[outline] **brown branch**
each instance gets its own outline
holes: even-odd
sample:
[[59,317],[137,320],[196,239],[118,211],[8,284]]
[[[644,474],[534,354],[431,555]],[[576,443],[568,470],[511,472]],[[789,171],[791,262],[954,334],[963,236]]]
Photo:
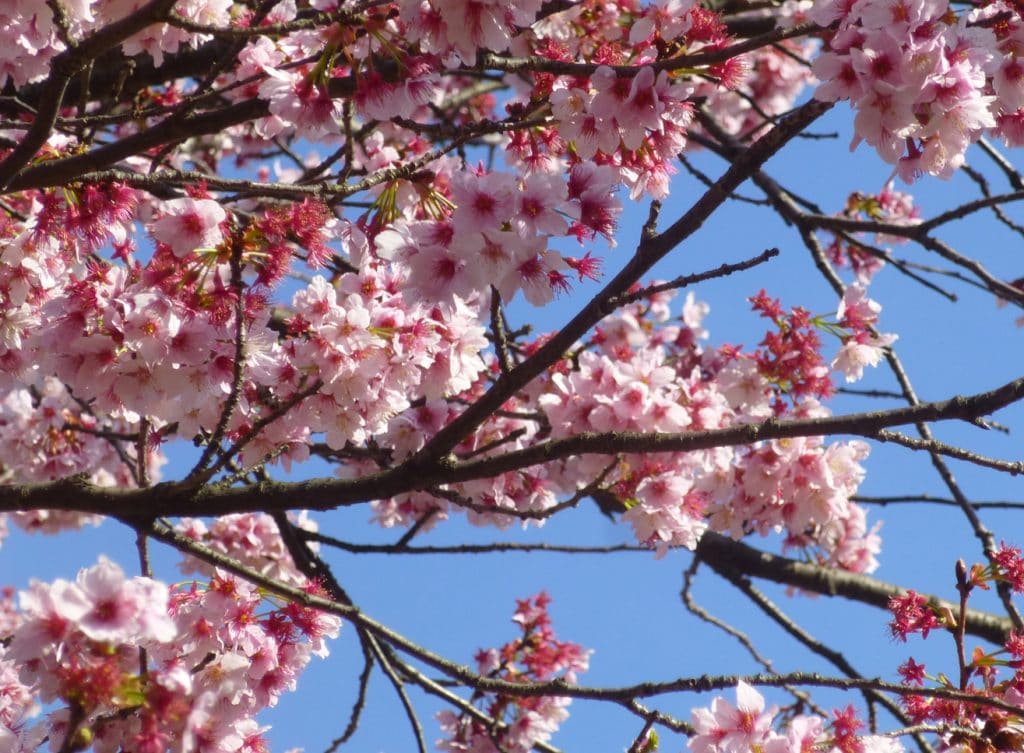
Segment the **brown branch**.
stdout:
[[979,262],[961,254],[944,242],[928,234],[928,230],[935,225],[956,218],[955,213],[966,208],[973,212],[1000,202],[1024,199],[1024,191],[974,201],[918,225],[905,225],[810,214],[804,214],[801,219],[809,225],[835,231],[872,232],[905,237],[915,241],[924,248],[969,271],[985,284],[986,288],[1000,297],[1024,307],[1024,293],[1010,284],[994,276]]
[[374,658],[365,641],[362,645],[363,661],[363,667],[360,673],[358,681],[357,697],[353,704],[349,714],[349,720],[341,735],[332,740],[323,753],[333,753],[353,736],[357,730],[366,702],[369,681],[374,665]]
[[152,148],[197,136],[218,133],[229,127],[266,116],[269,112],[268,103],[258,99],[251,99],[183,119],[177,119],[172,116],[145,130],[82,154],[48,161],[27,168],[9,183],[8,190],[14,191],[63,185],[80,178],[84,174],[105,169],[129,157],[141,154]]
[[170,11],[176,0],[153,0],[129,15],[100,29],[80,42],[54,57],[50,63],[50,73],[43,86],[38,110],[32,125],[11,153],[0,162],[0,191],[6,190],[23,168],[46,142],[56,121],[69,82],[97,56],[162,18]]
[[[145,130],[82,154],[51,160],[26,168],[10,183],[9,190],[15,191],[61,185],[83,179],[85,175],[106,170],[126,158],[193,137],[218,133],[230,127],[269,116],[269,104],[257,97],[185,117],[177,117],[172,113],[159,123]],[[349,196],[386,181],[409,176],[434,159],[480,136],[534,126],[546,122],[545,118],[526,120],[509,118],[501,121],[483,121],[460,128],[450,144],[438,148],[404,165],[381,171],[358,183],[344,186],[336,185],[314,189],[337,198]],[[355,92],[355,76],[332,78],[327,87],[332,98],[348,98]],[[385,77],[397,75],[397,71],[386,69]],[[297,196],[301,189],[294,186],[293,190]],[[274,193],[285,193],[279,188]]]
[[942,455],[990,469],[1008,473],[1015,476],[1024,473],[1024,461],[1010,461],[993,458],[961,448],[930,438],[920,438],[910,437],[900,433],[891,431],[879,431],[873,436],[878,442],[891,442],[910,449],[923,450],[930,453]]
[[[707,66],[723,62],[748,52],[772,45],[782,40],[806,36],[824,30],[814,23],[804,23],[789,28],[772,30],[721,49],[668,58],[645,65],[608,65],[618,76],[634,76],[645,67],[650,67],[657,71],[670,71]],[[481,56],[481,70],[492,69],[511,73],[526,72],[541,72],[571,76],[591,76],[601,65],[593,63],[573,63],[553,60],[541,57],[508,57],[491,53]]]
[[984,415],[1024,398],[1024,377],[988,392],[899,408],[841,416],[785,421],[773,419],[760,423],[692,433],[585,433],[562,439],[551,440],[493,457],[461,462],[449,456],[426,466],[414,457],[403,464],[355,479],[318,479],[296,482],[264,481],[245,487],[214,485],[197,489],[186,483],[168,482],[143,490],[96,487],[81,475],[47,483],[0,486],[0,512],[33,509],[62,509],[116,516],[128,519],[151,516],[216,515],[250,511],[273,511],[299,508],[332,509],[413,491],[423,491],[445,484],[490,477],[535,465],[583,454],[613,454],[637,452],[681,452],[752,444],[764,440],[803,436],[852,435],[872,437],[884,428],[902,424],[955,419],[969,420]]
[[194,33],[236,39],[247,39],[259,36],[265,36],[270,38],[283,36],[301,30],[314,29],[320,26],[326,27],[334,24],[355,25],[360,21],[349,13],[340,9],[329,12],[302,13],[295,19],[286,23],[241,27],[218,27],[196,23],[175,13],[170,15],[167,21],[168,25]]
[[299,535],[309,540],[331,546],[347,552],[359,554],[444,555],[504,553],[530,553],[534,552],[576,554],[608,554],[626,552],[651,554],[651,549],[645,546],[626,544],[590,547],[586,546],[543,544],[526,544],[515,542],[496,542],[488,544],[469,544],[446,546],[401,546],[394,544],[358,544],[347,542],[319,532],[301,531]]
[[932,403],[919,403],[913,406],[834,417],[785,421],[770,419],[764,422],[701,432],[673,434],[613,433],[582,433],[568,438],[551,440],[498,456],[455,465],[451,468],[450,482],[492,476],[506,471],[583,454],[606,454],[640,452],[685,452],[723,446],[733,446],[753,444],[759,441],[789,437],[846,434],[874,437],[884,428],[898,424],[953,419],[970,420],[1024,399],[1024,377],[989,392]]
[[[722,575],[739,573],[828,596],[835,596],[886,610],[891,597],[905,594],[907,589],[868,576],[820,566],[767,553],[712,532],[706,532],[698,544],[697,552],[703,562]],[[967,609],[966,632],[1001,646],[1014,628],[1009,619],[981,611]],[[934,596],[926,596],[930,602],[941,608],[948,607],[955,612],[958,605]]]
[[737,272],[746,270],[766,262],[778,256],[780,252],[777,248],[771,248],[752,258],[736,263],[726,263],[715,269],[700,273],[680,276],[667,282],[649,286],[632,293],[611,299],[610,304],[617,307],[631,303],[662,292],[684,288],[708,280],[729,276]]
[[[918,495],[902,495],[880,496],[855,495],[851,500],[862,504],[872,504],[884,507],[889,504],[912,503],[932,504],[944,506],[960,507],[960,503],[951,498],[939,497],[928,494],[920,494]],[[1024,502],[1016,501],[1000,501],[974,501],[970,502],[971,507],[978,509],[1024,509]]]
[[981,137],[976,144],[1004,174],[1011,186],[1017,191],[1024,191],[1024,179],[1020,174],[999,150],[990,143],[985,137]]

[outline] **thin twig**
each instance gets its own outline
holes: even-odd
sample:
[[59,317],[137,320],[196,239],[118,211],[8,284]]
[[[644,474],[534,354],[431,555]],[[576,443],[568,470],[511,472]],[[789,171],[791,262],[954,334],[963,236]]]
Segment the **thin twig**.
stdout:
[[670,281],[649,286],[628,294],[611,298],[608,305],[619,307],[666,291],[679,289],[712,279],[730,276],[735,273],[749,269],[764,263],[779,255],[780,251],[776,248],[770,248],[756,256],[740,262],[723,264],[715,269],[695,274],[680,276]]
[[[864,504],[872,504],[880,506],[905,503],[924,503],[944,506],[961,507],[955,499],[925,494],[918,495],[903,495],[881,496],[855,495],[850,500]],[[973,501],[969,504],[976,509],[1024,509],[1024,502],[1018,501],[1000,501]]]
[[342,745],[352,738],[357,730],[362,713],[365,707],[369,682],[374,665],[374,658],[367,643],[361,642],[363,657],[363,667],[358,678],[357,696],[350,711],[348,723],[340,736],[332,740],[329,746],[325,749],[324,753],[334,753]]
[[245,290],[242,278],[242,237],[245,232],[239,231],[232,242],[232,250],[230,262],[231,278],[230,282],[235,296],[235,316],[234,357],[232,381],[229,393],[221,409],[218,422],[200,458],[185,479],[184,483],[203,484],[211,478],[216,468],[207,470],[218,450],[241,396],[246,357],[246,330],[244,296]]

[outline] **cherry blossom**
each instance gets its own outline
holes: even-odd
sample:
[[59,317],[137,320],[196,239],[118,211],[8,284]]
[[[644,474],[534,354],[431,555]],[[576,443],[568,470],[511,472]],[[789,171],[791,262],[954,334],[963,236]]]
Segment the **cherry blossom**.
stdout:
[[694,709],[693,720],[696,734],[689,743],[689,748],[697,753],[738,753],[767,742],[771,729],[775,708],[766,709],[763,696],[750,686],[742,681],[737,685],[735,705],[720,697],[715,698],[710,709]]
[[[480,673],[512,681],[541,681],[560,676],[570,683],[589,666],[589,652],[577,644],[557,640],[547,611],[551,600],[544,592],[519,602],[512,621],[522,629],[522,637],[504,644],[501,648],[477,651],[476,660]],[[438,720],[442,730],[448,737],[438,742],[439,749],[454,753],[467,750],[506,750],[525,753],[539,743],[547,742],[567,716],[570,699],[546,696],[535,700],[519,699],[499,695],[482,699],[482,704],[494,718],[502,720],[504,726],[495,734],[469,715],[447,711],[439,713]]]
[[125,579],[123,571],[115,564],[102,557],[97,566],[80,573],[77,583],[88,608],[75,619],[76,626],[85,636],[94,641],[118,643],[169,641],[174,635],[174,627],[166,613],[168,593],[163,585],[144,578]]
[[181,258],[198,249],[209,249],[218,245],[222,239],[220,224],[225,221],[227,214],[217,202],[207,199],[196,200],[186,198],[167,201],[162,208],[162,216],[153,223],[151,231],[155,239],[169,246],[176,257]]
[[863,285],[858,283],[848,287],[840,304],[836,316],[841,326],[846,328],[852,333],[845,337],[843,344],[832,363],[832,367],[844,373],[847,382],[853,382],[861,378],[865,366],[876,366],[883,356],[883,349],[893,344],[898,338],[893,334],[878,334],[873,327],[878,318],[881,306],[867,297]]
[[[263,707],[274,705],[282,692],[294,688],[294,680],[308,662],[310,655],[327,656],[325,640],[338,635],[338,618],[291,604],[273,608],[265,617],[257,618],[255,611],[262,601],[258,591],[226,574],[215,571],[205,586],[193,583],[173,589],[144,576],[127,579],[121,569],[103,557],[97,565],[81,571],[74,583],[58,579],[50,585],[36,581],[20,598],[21,611],[8,649],[0,653],[0,731],[0,741],[18,750],[47,733],[64,737],[78,733],[79,725],[103,718],[101,744],[117,744],[130,751],[150,751],[154,746],[185,750],[199,738],[210,748],[238,749],[234,739],[241,736],[255,746],[267,727],[259,727],[251,717]],[[37,701],[70,701],[84,718],[77,721],[60,710],[42,724],[30,725]],[[139,676],[138,649],[145,649],[153,663],[144,684]],[[20,663],[22,686],[10,673],[11,659]]]

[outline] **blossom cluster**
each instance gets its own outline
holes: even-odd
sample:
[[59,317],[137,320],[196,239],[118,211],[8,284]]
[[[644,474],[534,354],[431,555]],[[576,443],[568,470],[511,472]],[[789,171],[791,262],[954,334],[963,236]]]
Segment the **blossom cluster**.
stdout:
[[561,137],[581,160],[590,160],[599,153],[613,159],[623,181],[630,186],[631,197],[635,199],[646,193],[655,198],[662,198],[668,194],[668,179],[674,171],[670,164],[686,145],[686,129],[692,119],[692,107],[687,101],[693,93],[692,85],[681,82],[671,83],[665,70],[656,74],[652,68],[644,67],[632,80],[618,76],[609,67],[601,66],[592,75],[588,86],[576,85],[553,89],[551,96],[552,111]]
[[[135,481],[114,454],[118,438],[145,418],[155,440],[171,423],[182,437],[213,431],[220,421],[222,405],[208,395],[241,395],[227,428],[228,438],[244,443],[243,460],[253,463],[284,448],[303,460],[312,433],[326,432],[329,444],[337,447],[381,431],[387,418],[405,409],[417,390],[442,395],[467,389],[483,366],[477,354],[487,345],[475,313],[457,296],[441,303],[402,295],[400,280],[379,263],[347,278],[339,289],[318,276],[294,295],[289,339],[279,339],[265,293],[282,278],[295,245],[283,242],[274,213],[251,228],[236,228],[220,206],[206,198],[185,198],[152,205],[151,232],[158,249],[145,266],[124,250],[126,263],[76,260],[81,245],[46,232],[65,205],[35,203],[28,227],[5,248],[0,296],[17,306],[2,313],[8,343],[0,359],[0,373],[8,385],[18,385],[4,401],[5,466],[17,470],[18,480],[46,480],[88,469],[100,480],[127,484]],[[255,439],[250,428],[297,392],[319,381],[318,395],[295,409],[292,421],[273,422]],[[350,254],[371,261],[364,236],[356,230],[339,240]],[[236,287],[228,245],[236,245],[242,275],[257,274],[255,283]],[[306,223],[304,245],[322,253],[324,234]],[[241,324],[245,342],[245,360],[236,371],[236,343]],[[18,269],[62,270],[59,278],[13,273]],[[290,223],[312,217],[308,211],[293,213]],[[159,459],[153,458],[149,480],[154,481]]]
[[[439,725],[447,737],[438,742],[438,748],[449,753],[472,751],[479,753],[528,753],[535,745],[546,742],[568,716],[569,698],[554,696],[523,697],[497,693],[476,695],[474,702],[488,716],[502,726],[497,728],[466,712],[443,711],[438,714]],[[477,672],[482,676],[514,683],[548,681],[557,677],[574,684],[579,673],[588,670],[590,652],[577,644],[556,639],[548,612],[550,597],[544,592],[518,602],[512,619],[520,628],[522,635],[496,649],[480,650],[476,657]]]
[[[876,195],[859,192],[851,193],[840,216],[848,219],[868,221],[878,221],[890,224],[911,226],[920,222],[919,212],[911,195],[894,189],[891,180]],[[873,277],[885,264],[884,257],[885,251],[877,246],[901,244],[908,240],[904,237],[877,233],[872,242],[862,242],[848,234],[833,233],[833,238],[827,249],[829,258],[837,267],[849,267],[853,273],[857,282],[867,286]]]
[[845,374],[847,383],[861,379],[865,365],[875,367],[883,356],[883,350],[896,341],[897,336],[893,334],[879,334],[874,327],[881,309],[880,305],[867,297],[865,287],[859,283],[848,287],[841,302],[837,315],[839,325],[849,333],[843,336],[843,345],[833,361],[831,366]]
[[[517,519],[538,521],[563,497],[601,491],[611,494],[626,507],[622,519],[633,527],[637,539],[662,554],[670,547],[694,548],[707,528],[735,537],[785,531],[787,547],[816,551],[820,562],[860,572],[873,571],[880,545],[876,527],[868,527],[865,510],[851,500],[863,478],[868,446],[859,441],[828,443],[818,437],[766,441],[753,446],[658,454],[586,455],[505,473],[492,478],[448,484],[443,492],[415,492],[375,502],[375,517],[383,526],[435,524],[457,509],[465,509],[471,522],[507,526]],[[474,457],[528,447],[539,439],[571,437],[581,432],[622,433],[685,433],[724,428],[777,415],[801,419],[829,415],[817,397],[830,393],[829,369],[807,315],[803,338],[779,338],[774,357],[727,347],[705,351],[700,344],[707,307],[688,295],[680,318],[671,319],[670,293],[659,293],[629,305],[597,326],[594,339],[551,369],[529,392],[513,399],[456,448],[457,456]],[[394,418],[381,444],[397,449],[396,460],[409,456],[459,412],[439,400]],[[845,328],[858,323],[853,293],[837,314]],[[818,394],[802,389],[811,370],[818,381]],[[361,461],[344,472],[355,474],[373,469],[371,461]],[[858,305],[876,315],[866,296]],[[759,306],[779,306],[761,295]],[[835,361],[840,362],[851,346],[844,345]]]
[[826,0],[816,2],[807,17],[825,28],[837,23],[827,51],[814,60],[813,71],[823,82],[815,96],[826,101],[849,100],[856,112],[854,145],[865,140],[909,182],[922,173],[948,177],[963,164],[966,148],[990,130],[1000,135],[1010,144],[1020,145],[1024,98],[1024,76],[1018,54],[1022,30],[1021,18],[1012,3],[990,2],[957,14],[945,0],[863,0],[851,3]]
[[[1007,712],[1006,706],[1024,710],[1024,636],[1017,630],[1010,632],[995,651],[978,645],[972,649],[965,645],[966,637],[959,627],[966,619],[967,603],[976,590],[988,590],[995,584],[1004,583],[1012,595],[1024,594],[1024,559],[1019,548],[1004,542],[991,554],[987,565],[976,564],[969,568],[960,560],[955,567],[959,606],[944,604],[911,590],[892,597],[888,605],[891,615],[890,628],[892,635],[905,643],[912,634],[927,639],[932,632],[952,632],[959,671],[958,691],[976,697],[978,701],[925,694],[908,694],[901,700],[909,720],[916,724],[935,724],[947,728],[941,737],[942,751],[991,749],[1012,750],[1020,746],[1019,713]],[[939,688],[950,688],[951,682],[943,673],[930,673],[925,665],[909,657],[897,670],[907,686],[924,688],[930,684]],[[1004,708],[996,708],[991,701],[1001,704]]]
[[[721,16],[688,0],[665,0],[647,5],[586,1],[537,20],[541,2],[433,0],[427,2],[397,2],[393,11],[370,7],[362,20],[365,35],[349,30],[303,29],[272,37],[256,35],[238,55],[238,65],[219,79],[226,96],[239,101],[256,96],[268,104],[269,114],[237,135],[252,150],[269,139],[296,136],[328,142],[345,140],[353,125],[332,92],[332,82],[353,77],[355,115],[376,124],[375,136],[384,142],[382,150],[366,150],[363,143],[351,144],[354,169],[378,170],[422,156],[426,143],[412,123],[428,122],[438,106],[473,83],[451,71],[460,63],[473,65],[478,50],[529,56],[559,63],[584,62],[591,71],[565,75],[536,71],[508,78],[507,84],[518,92],[504,105],[511,118],[528,115],[541,100],[550,103],[550,116],[527,128],[512,130],[503,138],[507,160],[522,172],[556,176],[578,165],[605,165],[633,196],[667,197],[675,159],[688,145],[686,131],[693,124],[693,99],[702,99],[730,132],[745,139],[762,135],[773,117],[787,111],[813,78],[799,56],[811,54],[814,42],[784,42],[778,50],[768,47],[693,70],[656,70],[651,66],[682,52],[693,54],[722,50],[731,40]],[[499,119],[494,96],[472,97],[471,116],[460,124],[472,127]],[[263,23],[293,21],[295,6],[282,2]],[[419,191],[446,193],[448,182],[440,174],[420,183]],[[313,7],[330,11],[335,4],[321,1]],[[632,66],[631,72],[615,71],[614,65]]]
[[[809,750],[829,750],[838,753],[902,753],[905,749],[898,739],[877,735],[863,734],[864,722],[857,717],[853,707],[833,711],[831,720],[815,715],[801,714],[784,718],[776,707],[766,707],[764,696],[745,682],[741,681],[737,684],[735,704],[718,695],[709,707],[695,709],[692,714],[695,733],[688,742],[689,749],[695,753],[745,753],[754,749],[770,753],[802,753]],[[778,725],[782,728],[777,731],[773,725]]]
[[[230,557],[261,575],[290,585],[301,586],[307,582],[306,577],[297,570],[272,517],[264,513],[248,513],[221,516],[208,524],[200,519],[182,518],[175,527],[178,532],[213,551]],[[198,573],[211,578],[216,572],[215,568],[192,556],[185,556],[180,566],[182,572],[188,575]],[[290,523],[303,531],[315,532],[318,526],[304,511],[296,515],[289,515]],[[307,544],[315,552],[316,544]]]
[[[0,437],[2,465],[0,471],[4,480],[9,482],[48,481],[83,473],[94,483],[106,486],[128,486],[134,483],[130,470],[112,444],[103,435],[99,420],[73,399],[66,386],[53,376],[42,377],[34,384],[8,392],[0,406]],[[152,448],[147,447],[149,466],[154,480],[159,478],[159,467],[165,460]],[[114,434],[129,429],[128,422],[108,423],[104,428]]]
[[406,275],[409,292],[430,300],[446,300],[456,296],[468,301],[494,288],[505,302],[513,299],[520,290],[533,305],[543,305],[571,286],[567,273],[578,263],[547,247],[552,238],[567,236],[570,232],[611,237],[622,205],[612,192],[617,180],[614,170],[587,163],[574,167],[566,179],[553,175],[537,173],[519,180],[511,173],[481,170],[452,173],[451,162],[445,166],[451,194],[446,200],[455,207],[448,218],[428,220],[397,218],[373,238],[376,255]]
[[[256,715],[291,690],[312,656],[327,656],[326,640],[337,635],[341,623],[336,617],[288,602],[277,601],[243,579],[217,569],[208,579],[172,587],[147,577],[127,578],[119,566],[102,557],[96,565],[81,571],[74,582],[59,579],[51,583],[34,582],[19,595],[19,609],[3,627],[5,648],[0,649],[0,747],[13,753],[35,750],[47,737],[52,750],[91,748],[96,750],[153,753],[165,751],[258,752],[267,750]],[[43,706],[51,709],[42,721],[32,721]],[[318,587],[307,583],[305,587],[315,593]]]
[[[63,5],[63,18],[55,19],[51,5],[30,0],[15,0],[4,4],[0,17],[0,86],[11,80],[16,87],[43,79],[49,72],[49,64],[54,57],[67,49],[67,40],[79,41],[109,24],[122,19],[144,6],[143,0],[78,0]],[[136,55],[142,52],[148,53],[159,66],[166,54],[173,54],[183,45],[197,45],[209,37],[189,32],[164,23],[153,25],[129,37],[120,45],[127,56]],[[230,0],[182,0],[175,5],[175,13],[187,20],[207,26],[224,26],[230,20],[229,12],[234,3]]]

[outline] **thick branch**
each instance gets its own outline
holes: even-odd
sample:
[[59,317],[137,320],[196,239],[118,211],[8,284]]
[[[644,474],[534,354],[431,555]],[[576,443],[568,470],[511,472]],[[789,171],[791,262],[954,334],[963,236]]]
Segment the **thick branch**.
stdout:
[[449,456],[426,466],[414,458],[404,464],[356,479],[319,479],[297,482],[264,481],[244,488],[216,485],[196,489],[173,481],[145,489],[114,489],[94,486],[82,475],[49,483],[0,486],[0,512],[36,509],[62,509],[135,519],[153,516],[216,515],[250,511],[273,511],[303,508],[324,510],[431,488],[446,484],[483,478],[581,454],[616,454],[624,452],[682,452],[752,444],[759,441],[803,436],[856,435],[871,437],[884,428],[901,424],[954,419],[968,420],[985,415],[1024,398],[1024,377],[985,393],[894,409],[833,417],[787,421],[769,420],[761,423],[693,433],[585,433],[568,438],[554,440],[489,458],[459,462]]
[[[885,609],[892,597],[905,594],[908,589],[863,575],[815,565],[770,554],[709,531],[701,539],[697,551],[702,561],[727,578],[739,573],[829,596],[836,596]],[[1014,627],[1010,620],[996,615],[976,610],[967,610],[967,632],[996,644],[1002,644]],[[928,595],[929,602],[940,607],[948,607],[956,613],[959,605]]]
[[0,190],[6,189],[18,173],[32,158],[48,138],[59,112],[67,86],[72,78],[94,58],[165,16],[174,5],[175,0],[152,0],[148,4],[122,19],[107,25],[69,49],[57,55],[51,62],[49,76],[44,84],[39,107],[32,125],[15,148],[0,164]]

